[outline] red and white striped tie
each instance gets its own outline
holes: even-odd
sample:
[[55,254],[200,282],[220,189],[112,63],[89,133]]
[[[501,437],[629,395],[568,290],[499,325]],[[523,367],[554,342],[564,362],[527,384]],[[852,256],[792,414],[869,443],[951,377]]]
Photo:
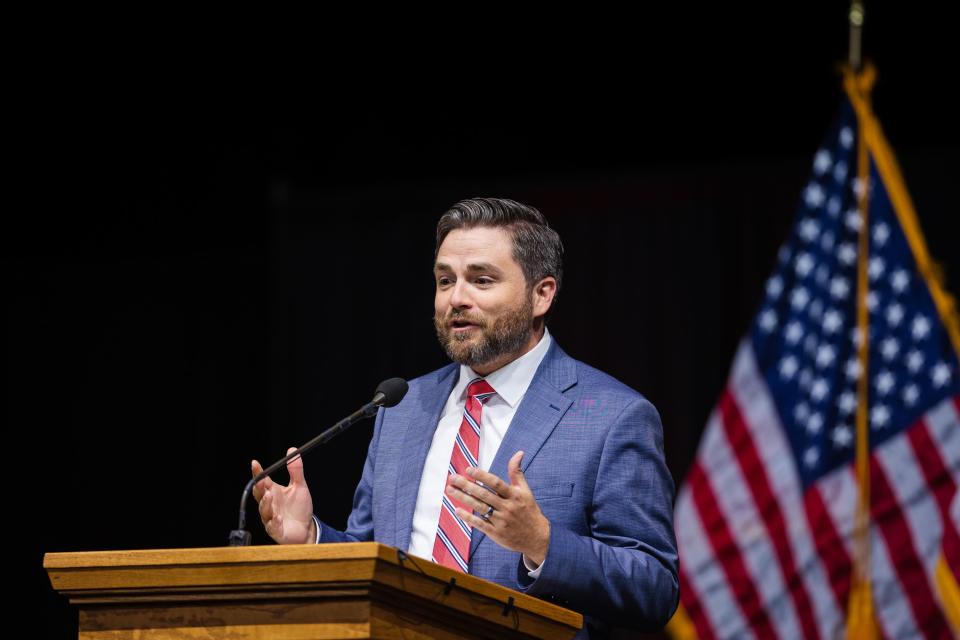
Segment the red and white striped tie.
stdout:
[[[483,404],[496,393],[483,378],[477,378],[467,386],[467,397],[462,421],[453,446],[447,475],[455,474],[465,475],[466,467],[479,467],[479,456],[481,415]],[[456,507],[470,511],[470,507],[448,496],[445,483],[437,532],[433,552],[433,561],[456,570],[466,573],[468,569],[471,535],[471,528],[456,515]]]

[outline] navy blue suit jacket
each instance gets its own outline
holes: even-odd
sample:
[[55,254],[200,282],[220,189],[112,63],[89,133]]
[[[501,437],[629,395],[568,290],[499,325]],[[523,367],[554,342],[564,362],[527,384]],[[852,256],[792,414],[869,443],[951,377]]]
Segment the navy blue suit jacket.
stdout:
[[[586,626],[578,637],[603,637],[613,626],[662,627],[673,613],[679,598],[678,559],[672,523],[673,482],[664,462],[662,427],[656,408],[638,393],[609,376],[566,355],[554,341],[519,406],[489,471],[506,480],[508,459],[518,450],[525,451],[522,468],[540,507],[551,524],[550,546],[539,578],[531,580],[519,554],[501,547],[478,530],[472,535],[469,573],[584,613]],[[346,532],[321,524],[321,542],[376,541],[405,550],[409,547],[419,479],[443,407],[459,376],[459,365],[452,364],[410,382],[408,394],[396,407],[380,410]]]

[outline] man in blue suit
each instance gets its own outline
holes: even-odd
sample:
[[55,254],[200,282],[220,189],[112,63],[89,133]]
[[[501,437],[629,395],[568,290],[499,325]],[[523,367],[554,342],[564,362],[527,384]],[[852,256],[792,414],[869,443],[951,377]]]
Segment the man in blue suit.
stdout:
[[[380,410],[346,531],[335,530],[315,517],[300,458],[289,463],[290,485],[281,486],[266,478],[253,490],[267,534],[280,543],[378,541],[529,594],[575,609],[586,616],[581,637],[605,637],[617,626],[652,628],[663,626],[676,608],[679,594],[677,550],[672,526],[673,482],[664,462],[662,428],[657,410],[644,397],[613,378],[566,355],[555,342],[544,324],[562,281],[562,243],[537,209],[510,200],[481,198],[458,202],[437,223],[435,323],[439,340],[454,363],[410,382],[408,393],[396,407]],[[252,461],[254,476],[262,470],[259,462]]]

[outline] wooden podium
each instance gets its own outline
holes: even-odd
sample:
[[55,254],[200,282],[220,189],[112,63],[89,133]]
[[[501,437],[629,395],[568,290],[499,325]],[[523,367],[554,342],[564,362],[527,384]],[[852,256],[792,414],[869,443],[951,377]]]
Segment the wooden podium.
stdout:
[[405,554],[378,543],[350,543],[162,550],[48,553],[43,562],[53,587],[79,608],[79,638],[100,640],[177,638],[285,640],[355,638],[570,638],[582,627],[582,617],[578,613]]

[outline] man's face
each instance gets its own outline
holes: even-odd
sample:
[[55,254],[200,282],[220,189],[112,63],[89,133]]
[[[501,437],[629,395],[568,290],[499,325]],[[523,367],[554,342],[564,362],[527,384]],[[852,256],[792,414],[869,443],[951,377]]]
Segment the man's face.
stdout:
[[477,227],[454,230],[447,235],[439,249],[434,270],[436,285],[434,322],[440,343],[454,362],[467,365],[484,375],[508,363],[531,348],[534,310],[531,292],[521,268],[512,255],[513,242],[510,233],[502,228]]

